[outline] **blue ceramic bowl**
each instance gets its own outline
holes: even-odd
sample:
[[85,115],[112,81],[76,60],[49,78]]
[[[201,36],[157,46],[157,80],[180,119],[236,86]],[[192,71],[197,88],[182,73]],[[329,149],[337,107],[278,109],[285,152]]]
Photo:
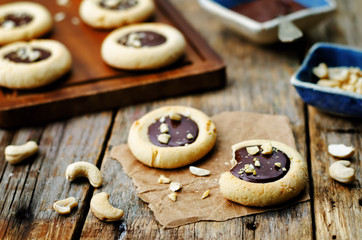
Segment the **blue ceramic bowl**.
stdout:
[[316,84],[318,78],[313,74],[312,69],[317,66],[322,62],[326,63],[328,67],[358,67],[362,70],[362,49],[355,48],[342,45],[326,43],[317,43],[312,46],[302,64],[296,73],[291,77],[291,84],[294,86],[304,102],[324,111],[335,114],[350,117],[355,117],[362,118],[362,94],[355,93],[339,89],[320,86]]

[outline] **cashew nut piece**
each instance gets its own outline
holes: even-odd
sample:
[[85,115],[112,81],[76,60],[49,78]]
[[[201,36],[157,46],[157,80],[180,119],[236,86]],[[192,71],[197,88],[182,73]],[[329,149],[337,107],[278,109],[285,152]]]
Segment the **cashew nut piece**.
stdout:
[[330,177],[342,183],[353,183],[355,178],[355,170],[352,168],[347,166],[350,166],[350,162],[345,160],[341,160],[341,161],[334,162],[329,168],[329,173]]
[[10,145],[5,148],[5,159],[12,164],[20,163],[20,162],[34,154],[38,151],[38,144],[34,141],[29,141],[22,145]]
[[100,192],[102,193],[95,194],[92,198],[90,204],[90,206],[91,210],[96,217],[103,221],[109,222],[116,221],[120,220],[122,218],[123,214],[124,213],[122,209],[119,209],[112,206],[109,202],[109,194],[105,192]]
[[54,202],[53,206],[54,210],[60,214],[69,214],[74,207],[78,206],[78,204],[75,198],[74,197],[70,197],[68,198]]
[[87,177],[89,181],[92,186],[97,188],[97,187],[101,186],[102,182],[102,176],[100,171],[94,164],[87,162],[81,161],[70,164],[67,168],[66,171],[66,178],[70,181],[72,181],[79,177]]
[[347,158],[351,157],[354,153],[355,152],[355,148],[352,146],[347,146],[343,144],[330,144],[328,147],[328,151],[332,156],[340,158]]

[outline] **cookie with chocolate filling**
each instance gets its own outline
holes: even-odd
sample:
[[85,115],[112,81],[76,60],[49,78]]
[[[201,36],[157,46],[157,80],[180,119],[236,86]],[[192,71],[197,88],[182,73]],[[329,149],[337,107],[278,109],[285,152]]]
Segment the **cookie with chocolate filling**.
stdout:
[[219,181],[220,185],[220,190],[224,197],[232,201],[248,206],[256,206],[260,207],[276,205],[287,201],[298,195],[305,187],[307,180],[307,164],[301,155],[294,149],[280,142],[267,140],[250,140],[236,144],[232,146],[234,165],[230,171],[222,174]]
[[82,20],[88,25],[94,28],[101,29],[110,29],[129,24],[136,23],[144,21],[150,17],[153,13],[155,8],[153,0],[83,0],[80,5],[79,10],[79,14]]
[[33,40],[29,42],[16,42],[5,46],[0,49],[0,86],[16,89],[36,88],[47,84],[59,78],[70,70],[72,62],[71,55],[65,46],[59,42],[54,40]]
[[157,69],[171,64],[180,58],[184,53],[186,44],[183,35],[175,28],[165,24],[157,23],[143,23],[131,25],[117,29],[108,35],[103,42],[101,48],[101,54],[104,61],[110,66],[121,69],[134,70]]
[[182,106],[167,106],[155,110],[148,113],[132,124],[128,138],[128,144],[133,155],[141,162],[151,167],[168,169],[181,167],[197,161],[207,154],[214,146],[216,139],[216,129],[214,124],[209,117],[202,112],[193,108]]
[[23,40],[28,40],[42,36],[46,33],[52,28],[53,24],[52,18],[50,12],[46,8],[41,5],[37,3],[29,2],[16,2],[0,5],[0,45],[4,45],[13,42]]

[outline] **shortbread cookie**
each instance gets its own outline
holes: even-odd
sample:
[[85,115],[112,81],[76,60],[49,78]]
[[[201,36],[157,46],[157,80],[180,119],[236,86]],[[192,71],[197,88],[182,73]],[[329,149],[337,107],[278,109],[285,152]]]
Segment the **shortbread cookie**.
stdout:
[[34,88],[45,85],[57,79],[70,70],[72,62],[71,55],[65,46],[59,42],[54,40],[33,40],[29,42],[16,42],[5,46],[0,49],[0,86],[17,89]]
[[46,8],[39,4],[31,2],[16,2],[0,5],[0,45],[4,45],[15,41],[28,40],[42,36],[46,33],[52,28],[53,24],[52,18],[50,12]]
[[182,106],[168,106],[160,108],[148,113],[132,124],[129,134],[128,140],[128,144],[133,155],[141,162],[151,167],[168,169],[181,167],[194,162],[200,159],[212,149],[216,140],[216,129],[214,124],[209,117],[202,112],[193,108]]
[[107,36],[102,44],[101,53],[103,60],[109,65],[116,68],[132,70],[157,69],[168,65],[174,62],[184,54],[186,44],[183,35],[176,29],[168,25],[159,23],[143,23],[141,24],[136,24],[117,29]]
[[109,29],[114,28],[128,24],[141,22],[145,20],[150,17],[153,13],[155,8],[153,0],[83,0],[80,5],[79,9],[79,13],[82,20],[88,25],[94,28],[103,29]]
[[220,185],[220,190],[224,197],[232,201],[248,206],[256,206],[261,207],[279,204],[287,201],[298,195],[305,187],[307,180],[307,164],[301,155],[294,149],[282,143],[268,140],[250,140],[236,144],[232,146],[234,165],[230,171],[222,174],[219,181]]

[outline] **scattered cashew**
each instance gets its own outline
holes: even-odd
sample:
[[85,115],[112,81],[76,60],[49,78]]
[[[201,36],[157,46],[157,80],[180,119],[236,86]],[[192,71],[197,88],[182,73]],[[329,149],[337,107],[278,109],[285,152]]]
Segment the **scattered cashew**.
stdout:
[[340,158],[347,158],[351,157],[354,153],[355,152],[355,148],[352,146],[347,146],[343,144],[330,144],[328,147],[328,151],[332,156]]
[[192,174],[199,176],[206,176],[210,174],[210,171],[206,169],[198,168],[199,167],[190,166],[189,169]]
[[112,206],[109,201],[109,194],[105,192],[100,192],[102,193],[95,194],[92,198],[90,204],[90,206],[91,210],[96,217],[101,220],[104,221],[108,222],[117,221],[121,219],[124,213],[122,209],[119,209]]
[[53,206],[54,210],[60,214],[69,214],[74,207],[78,206],[78,204],[75,198],[74,197],[70,197],[68,198],[54,202]]
[[170,187],[169,187],[171,191],[175,192],[181,189],[182,187],[181,183],[177,182],[171,182]]
[[163,184],[167,184],[171,182],[171,180],[163,175],[160,175],[160,176],[157,181],[159,182],[157,183]]
[[66,170],[66,178],[70,181],[72,181],[79,177],[87,177],[90,183],[93,187],[97,187],[101,186],[102,182],[102,176],[100,170],[93,164],[88,162],[80,161],[81,162],[76,162],[69,165]]
[[341,161],[334,162],[334,163],[330,165],[329,170],[329,176],[337,181],[344,183],[353,183],[355,179],[355,170],[351,167],[347,167],[350,166],[350,162],[345,160],[341,160]]
[[177,201],[177,193],[173,192],[169,194],[168,197],[170,199],[175,202]]
[[38,146],[36,142],[34,141],[29,141],[22,145],[10,145],[5,148],[5,159],[12,164],[20,163],[20,162],[34,154],[38,151]]
[[202,198],[203,199],[204,199],[208,197],[210,193],[210,190],[207,190],[203,193]]

